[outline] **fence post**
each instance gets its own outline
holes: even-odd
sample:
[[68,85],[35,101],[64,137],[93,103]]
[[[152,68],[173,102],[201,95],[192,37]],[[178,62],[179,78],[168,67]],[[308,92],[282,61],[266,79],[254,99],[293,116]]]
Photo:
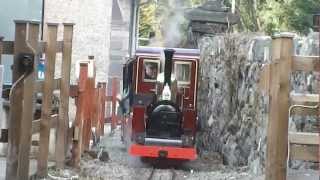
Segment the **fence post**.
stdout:
[[[319,37],[318,41],[319,40],[318,44],[319,42],[319,53],[318,51],[319,60],[320,62],[320,10],[318,13],[314,15],[314,24],[315,28],[318,28],[318,39]],[[318,114],[318,118],[320,118],[320,109],[319,107]],[[318,151],[319,152],[318,157],[320,157],[320,145]],[[320,89],[318,89],[318,92],[320,96]],[[320,170],[320,166],[319,164],[319,168]],[[320,103],[320,98],[319,101]],[[320,138],[319,141],[320,143]],[[318,79],[319,78],[320,78],[319,76]],[[319,79],[318,80],[319,83]]]
[[289,102],[290,82],[291,68],[293,52],[293,36],[288,34],[282,34],[273,38],[272,45],[272,59],[273,61],[270,67],[270,108],[268,124],[267,137],[267,149],[266,172],[266,180],[286,180],[287,165],[287,161],[288,129],[288,118]]
[[96,131],[97,138],[103,136],[104,132],[104,126],[105,110],[105,106],[106,94],[105,90],[106,86],[106,83],[102,83],[100,81],[97,85],[96,98],[97,98],[96,111],[96,123],[97,133]]
[[83,130],[84,139],[83,140],[83,150],[89,150],[91,135],[91,129],[93,122],[94,101],[95,82],[95,71],[93,59],[93,56],[89,56],[89,61],[88,65],[92,64],[91,65],[90,69],[88,69],[89,71],[91,70],[93,71],[92,77],[88,77],[86,85],[85,95],[86,103],[86,108],[84,109],[86,113],[85,114],[85,118]]
[[[20,138],[22,134],[20,134],[21,130],[23,99],[23,88],[24,86],[21,80],[19,83],[18,80],[22,78],[24,72],[20,71],[19,67],[20,63],[20,59],[21,53],[28,53],[32,54],[33,53],[26,43],[27,37],[27,30],[29,22],[25,21],[15,21],[15,40],[14,55],[14,59],[12,73],[14,86],[11,91],[10,104],[10,118],[9,122],[8,143],[8,150],[6,166],[6,180],[13,180],[17,179],[17,174],[19,161],[20,143]],[[29,42],[34,42],[33,38],[37,38],[37,36],[30,36]]]
[[104,129],[105,119],[106,107],[106,103],[107,95],[106,90],[107,84],[105,83],[101,83],[100,96],[101,94],[101,115],[99,120],[100,124],[100,136],[103,136],[104,134]]
[[42,108],[40,124],[40,133],[39,150],[40,150],[38,158],[38,171],[37,173],[39,177],[46,177],[47,175],[48,156],[49,150],[50,123],[51,119],[52,102],[53,90],[54,75],[55,69],[56,51],[57,43],[57,33],[58,25],[49,23],[46,25],[48,26],[47,30],[48,34],[47,39],[46,58],[45,65],[46,68],[43,89],[43,93]]
[[2,64],[2,60],[1,59],[2,59],[3,49],[3,37],[0,36],[0,65]]
[[57,144],[55,147],[55,155],[57,163],[57,167],[59,168],[63,168],[64,166],[65,161],[65,157],[67,150],[67,129],[69,125],[69,118],[68,114],[69,108],[70,81],[71,58],[72,54],[72,48],[73,28],[73,24],[64,24],[63,47],[63,51],[61,76],[60,85],[60,98],[59,115],[59,119],[57,127]]
[[74,167],[78,167],[80,164],[81,154],[83,150],[83,130],[85,115],[85,110],[87,107],[85,101],[85,97],[88,75],[88,64],[86,63],[80,63],[80,72],[78,84],[78,88],[77,107],[76,118],[74,126],[74,136],[73,141],[72,156],[72,160],[71,162]]
[[18,163],[17,178],[20,180],[29,180],[29,158],[31,142],[32,130],[32,125],[34,108],[34,96],[35,74],[36,64],[34,60],[37,54],[36,50],[38,46],[39,27],[39,23],[28,23],[27,26],[28,32],[27,36],[28,38],[27,42],[30,49],[34,57],[33,62],[33,69],[31,73],[24,79],[23,100],[23,104],[22,119],[20,127],[21,127],[20,136],[20,142],[18,158]]
[[113,78],[112,81],[112,104],[111,125],[111,133],[114,133],[114,129],[115,129],[118,123],[118,120],[116,112],[117,97],[118,89],[118,82],[117,78]]

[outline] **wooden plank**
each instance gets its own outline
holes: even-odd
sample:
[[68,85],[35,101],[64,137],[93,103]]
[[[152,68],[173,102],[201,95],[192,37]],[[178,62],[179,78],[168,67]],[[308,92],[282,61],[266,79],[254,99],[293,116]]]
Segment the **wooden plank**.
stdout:
[[[32,134],[35,134],[40,132],[40,123],[41,119],[37,119],[39,120],[33,120],[32,123]],[[50,128],[54,128],[53,129],[57,127],[58,120],[58,116],[57,114],[55,115],[51,115],[50,126]]]
[[[0,36],[0,65],[2,64],[2,60],[1,59],[2,59],[3,49],[3,37]],[[1,90],[1,92],[2,92],[2,91]]]
[[299,104],[307,102],[316,103],[320,102],[319,101],[319,94],[308,94],[294,93],[290,93],[290,97],[292,102],[292,104]]
[[12,41],[3,41],[3,50],[2,54],[9,55],[13,55],[14,53],[14,42]]
[[113,78],[112,81],[112,104],[111,121],[111,133],[114,133],[114,129],[115,130],[118,123],[117,120],[118,122],[116,115],[116,110],[117,96],[116,98],[118,91],[118,82],[119,82],[117,78]]
[[[47,46],[47,42],[42,42],[44,41],[40,42],[39,43],[38,49],[39,53],[45,53],[46,51]],[[62,52],[63,52],[63,50],[64,42],[62,41],[57,41],[56,47],[56,51],[57,53]]]
[[293,56],[293,60],[292,67],[293,71],[320,71],[320,60],[318,56]]
[[81,154],[82,150],[83,152],[83,130],[85,115],[85,111],[86,105],[85,100],[86,100],[84,95],[86,90],[88,75],[88,64],[86,63],[80,63],[80,72],[78,90],[78,97],[77,104],[76,119],[74,124],[76,132],[75,130],[75,134],[76,140],[75,138],[73,139],[72,156],[71,164],[75,167],[79,167],[80,166]]
[[23,52],[30,52],[30,51],[25,42],[27,29],[27,22],[16,22],[15,27],[15,38],[14,59],[12,72],[14,87],[11,91],[10,104],[10,114],[11,114],[9,122],[8,146],[8,152],[6,166],[6,180],[12,180],[17,179],[18,159],[19,148],[20,140],[20,128],[22,116],[23,85],[23,83],[16,81],[23,76],[23,72],[20,72],[18,68],[20,63],[19,60],[19,54]]
[[[1,91],[0,100],[0,117],[4,117],[4,114],[2,113],[5,113],[3,104],[3,98],[1,96],[3,91],[3,87],[4,73],[4,66],[0,64],[0,93]],[[0,143],[3,142],[8,142],[8,138],[6,137],[9,135],[4,133],[4,132],[1,128],[0,130]],[[0,48],[0,60],[1,58],[1,46]],[[0,39],[0,45],[1,43],[1,37]],[[3,121],[2,118],[1,121]],[[6,132],[7,133],[7,130]]]
[[293,144],[297,144],[310,145],[319,145],[319,141],[320,141],[319,137],[319,133],[313,133],[297,132],[289,132],[289,142]]
[[104,126],[105,110],[105,106],[106,88],[106,83],[98,83],[97,90],[97,103],[98,101],[97,108],[97,121],[98,119],[97,126],[97,134],[99,137],[104,135]]
[[[2,46],[3,50],[2,54],[9,55],[15,54],[14,53],[14,42],[12,41],[3,41],[3,42]],[[45,42],[39,42],[36,48],[39,53],[44,53],[46,49],[47,43]],[[57,41],[56,50],[56,52],[62,52],[63,50],[64,42],[62,41]]]
[[[37,81],[35,85],[35,91],[38,92],[43,92],[44,85],[44,81]],[[59,79],[54,79],[53,82],[53,88],[54,90],[58,90],[60,89],[61,79],[62,78],[57,78]]]
[[40,126],[40,143],[38,161],[37,173],[39,177],[46,177],[47,175],[48,160],[49,146],[50,124],[52,105],[53,90],[53,86],[55,66],[56,55],[57,33],[57,24],[47,24],[47,30],[48,34],[47,43],[45,67],[46,67],[44,84],[43,91],[43,95],[42,108]]
[[70,78],[71,64],[72,46],[73,30],[73,26],[71,25],[64,25],[64,35],[62,61],[62,65],[60,85],[60,97],[59,118],[57,130],[57,143],[60,146],[56,146],[56,151],[55,149],[57,166],[59,168],[63,168],[64,166],[65,158],[67,150],[67,129],[69,125],[69,115],[68,117],[69,110],[69,106],[70,84]]
[[87,79],[85,94],[86,104],[86,108],[84,109],[85,117],[83,131],[83,151],[85,151],[89,150],[91,136],[91,132],[93,117],[93,107],[95,84],[95,78],[93,77]]
[[[33,71],[26,77],[24,81],[23,100],[23,106],[21,126],[20,138],[20,142],[18,158],[18,162],[17,178],[20,180],[29,180],[29,157],[31,144],[31,140],[32,132],[31,133],[32,126],[34,102],[34,87],[36,76],[34,69],[36,69],[36,64],[34,63]],[[33,50],[37,47],[39,32],[39,24],[28,24],[28,35],[27,33],[29,43],[28,46],[33,49],[28,50],[33,53],[32,54],[36,55],[38,53]],[[35,58],[34,61],[35,63]]]
[[266,173],[265,180],[275,180],[286,179],[287,150],[288,134],[288,120],[289,98],[289,94],[290,84],[289,86],[291,72],[291,68],[293,49],[293,37],[285,35],[281,35],[272,41],[272,59],[275,63],[271,65],[270,76],[270,110],[267,134],[267,150],[266,169]]
[[102,83],[101,94],[102,98],[101,96],[101,110],[100,123],[101,127],[100,136],[103,136],[105,131],[104,130],[105,119],[106,109],[106,93],[107,95],[106,89],[107,85],[106,83]]
[[290,145],[290,159],[293,160],[303,160],[307,161],[320,162],[319,159],[319,146],[312,146],[294,145]]
[[94,99],[92,103],[93,106],[92,111],[93,109],[92,118],[92,128],[96,128],[95,129],[97,133],[98,128],[99,112],[100,97],[99,94],[99,88],[97,87],[98,88],[94,88],[94,93],[93,91],[94,96],[93,97]]
[[[304,116],[318,116],[319,114],[319,107],[317,108],[311,108],[313,109],[309,108],[295,107],[291,109],[291,114],[290,114],[291,116],[295,115]],[[295,102],[291,102],[291,106],[292,105],[296,104],[295,105],[312,106],[316,106],[317,104],[318,103],[309,102],[299,103]]]

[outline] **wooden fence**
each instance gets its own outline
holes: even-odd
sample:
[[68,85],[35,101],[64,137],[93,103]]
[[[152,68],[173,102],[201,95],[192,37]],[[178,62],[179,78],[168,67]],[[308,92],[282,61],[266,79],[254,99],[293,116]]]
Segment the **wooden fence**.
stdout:
[[[102,83],[98,82],[96,88],[95,73],[93,69],[93,75],[89,76],[88,69],[90,63],[94,63],[93,56],[85,61],[80,61],[80,76],[78,81],[78,85],[70,85],[71,54],[72,48],[73,24],[63,24],[63,41],[57,41],[58,24],[47,23],[47,34],[45,34],[46,43],[39,41],[39,23],[30,21],[15,21],[15,41],[4,41],[0,37],[0,65],[2,54],[14,55],[13,70],[13,83],[10,93],[6,93],[9,98],[8,104],[10,111],[9,128],[5,130],[1,130],[1,142],[8,142],[8,151],[7,160],[6,179],[11,180],[20,180],[29,179],[30,175],[29,167],[30,161],[30,148],[33,144],[39,146],[39,152],[37,158],[37,171],[36,173],[38,177],[46,177],[48,173],[48,163],[49,149],[50,129],[56,128],[56,138],[55,155],[54,159],[57,168],[63,168],[66,162],[66,155],[69,145],[72,144],[72,150],[71,165],[78,167],[80,165],[81,153],[89,149],[90,141],[96,142],[104,134],[105,112],[105,105],[106,101],[111,100],[116,104],[116,90],[111,97],[106,97],[106,83]],[[44,81],[37,80],[36,65],[35,61],[43,52],[45,55],[45,62]],[[76,118],[71,127],[69,127],[69,97],[75,98],[77,107]],[[56,53],[62,53],[61,78],[54,79],[56,59]],[[60,91],[58,111],[53,111],[53,106],[52,104],[54,91]],[[35,98],[37,93],[42,93],[42,100],[41,104],[35,104]],[[40,133],[40,137],[39,142],[31,141],[31,136],[36,133]],[[36,109],[40,110],[40,114],[34,113]],[[8,132],[8,138],[2,138],[6,136],[4,132]],[[115,116],[115,108],[112,108],[113,115]]]
[[[67,141],[67,125],[69,121],[68,116],[68,106],[70,79],[71,56],[73,29],[73,24],[63,24],[64,32],[64,37],[63,41],[57,41],[58,24],[46,24],[48,31],[46,36],[47,42],[39,42],[39,22],[27,21],[15,21],[15,41],[0,41],[0,55],[5,54],[14,55],[14,60],[12,68],[13,82],[9,98],[10,112],[8,135],[8,149],[7,160],[6,179],[29,179],[29,165],[30,161],[29,157],[31,144],[31,137],[33,133],[40,132],[38,163],[37,171],[38,175],[43,177],[47,174],[49,146],[49,135],[51,127],[56,127],[58,136],[57,137],[56,156],[55,159],[59,167],[63,166],[65,159]],[[37,66],[36,60],[43,52],[46,56],[46,64],[45,77],[44,81],[38,81],[36,72]],[[52,102],[54,90],[60,90],[60,99],[59,114],[56,115],[52,114]],[[60,79],[54,79],[56,55],[59,51],[62,53],[62,71]],[[41,118],[38,120],[34,120],[34,112],[36,108],[35,101],[35,94],[42,93]]]
[[[290,93],[290,77],[292,72],[297,71],[320,71],[320,61],[319,57],[313,56],[293,56],[293,37],[289,34],[282,34],[273,38],[272,45],[272,63],[264,67],[261,78],[261,84],[268,93],[270,97],[269,106],[269,118],[267,134],[267,149],[266,172],[266,180],[285,180],[287,175],[287,160],[302,160],[319,162],[319,133],[306,133],[288,132],[289,110],[293,114],[306,115],[311,114],[319,116],[319,108],[317,105],[312,109],[301,109],[300,106],[303,106],[309,103],[319,104],[319,94],[304,94]],[[289,107],[294,107],[295,104],[297,108],[293,109]],[[289,157],[288,156],[288,150],[290,150]]]
[[[80,68],[78,85],[72,87],[71,96],[76,99],[77,110],[76,115],[76,119],[74,125],[73,132],[72,157],[71,164],[76,167],[79,167],[82,153],[89,150],[91,139],[95,144],[104,134],[105,113],[106,91],[106,83],[98,83],[96,88],[95,85],[95,76],[94,63],[93,58],[88,61],[81,61],[79,64]],[[89,71],[93,71],[93,76],[89,76]],[[92,70],[88,69],[92,68]]]

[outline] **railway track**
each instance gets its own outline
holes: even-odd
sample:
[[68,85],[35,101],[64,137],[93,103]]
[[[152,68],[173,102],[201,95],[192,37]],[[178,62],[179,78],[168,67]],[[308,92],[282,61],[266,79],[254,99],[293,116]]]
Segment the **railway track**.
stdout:
[[176,180],[177,174],[175,171],[175,169],[173,168],[167,170],[167,172],[166,174],[166,170],[160,169],[158,169],[154,167],[153,166],[150,174],[147,180]]

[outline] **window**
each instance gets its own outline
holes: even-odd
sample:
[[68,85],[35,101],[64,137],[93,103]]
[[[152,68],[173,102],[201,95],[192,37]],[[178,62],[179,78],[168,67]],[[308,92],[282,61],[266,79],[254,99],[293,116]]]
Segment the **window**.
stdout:
[[191,63],[187,62],[175,62],[175,73],[177,81],[178,81],[178,85],[190,85],[191,73],[190,75],[191,71]]
[[159,68],[160,64],[158,60],[144,59],[143,65],[144,69],[143,78],[144,78],[144,82],[154,82],[158,79],[157,78],[159,72]]

